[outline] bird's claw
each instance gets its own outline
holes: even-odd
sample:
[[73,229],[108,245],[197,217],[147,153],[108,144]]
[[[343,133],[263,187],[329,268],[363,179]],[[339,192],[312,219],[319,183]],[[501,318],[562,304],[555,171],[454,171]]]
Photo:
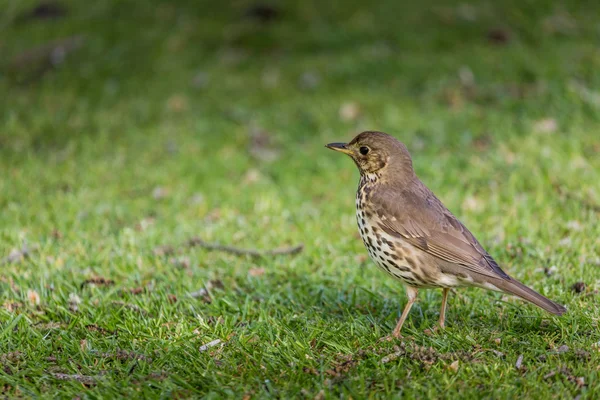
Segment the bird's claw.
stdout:
[[403,339],[403,337],[401,334],[395,335],[397,334],[391,334],[393,335],[388,335],[384,337],[380,338],[380,342],[392,342],[398,340]]

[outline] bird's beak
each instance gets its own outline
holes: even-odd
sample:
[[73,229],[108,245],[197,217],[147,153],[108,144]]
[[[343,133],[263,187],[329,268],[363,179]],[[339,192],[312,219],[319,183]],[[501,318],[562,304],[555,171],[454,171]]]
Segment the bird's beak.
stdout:
[[324,147],[347,154],[352,154],[352,151],[348,148],[347,143],[329,143]]

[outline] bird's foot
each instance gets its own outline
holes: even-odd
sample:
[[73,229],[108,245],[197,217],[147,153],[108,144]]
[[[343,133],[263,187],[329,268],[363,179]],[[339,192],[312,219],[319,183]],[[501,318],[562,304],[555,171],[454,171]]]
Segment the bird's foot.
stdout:
[[403,336],[400,334],[397,335],[393,334],[392,335],[388,335],[384,337],[380,338],[380,342],[392,342],[394,341],[403,339]]
[[445,326],[443,325],[437,325],[430,329],[429,328],[424,330],[423,333],[429,336],[431,336],[435,334],[440,333],[445,330]]

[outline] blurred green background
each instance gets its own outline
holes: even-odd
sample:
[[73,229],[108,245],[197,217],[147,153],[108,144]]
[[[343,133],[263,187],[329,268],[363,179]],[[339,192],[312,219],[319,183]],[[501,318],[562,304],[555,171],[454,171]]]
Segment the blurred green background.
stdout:
[[[592,1],[325,1],[68,1],[0,0],[0,392],[7,397],[88,398],[140,397],[347,398],[420,396],[490,398],[595,398],[600,395],[599,347],[600,205],[600,3]],[[420,177],[480,240],[506,271],[570,309],[560,320],[516,300],[478,290],[459,290],[451,296],[446,332],[429,334],[439,311],[439,291],[424,291],[408,320],[403,342],[380,342],[393,328],[406,297],[400,283],[389,280],[367,259],[354,221],[354,195],[359,175],[351,161],[322,147],[327,142],[348,140],[363,129],[384,130],[407,144]],[[259,250],[304,244],[301,254],[260,258],[240,257],[187,245],[191,238]]]

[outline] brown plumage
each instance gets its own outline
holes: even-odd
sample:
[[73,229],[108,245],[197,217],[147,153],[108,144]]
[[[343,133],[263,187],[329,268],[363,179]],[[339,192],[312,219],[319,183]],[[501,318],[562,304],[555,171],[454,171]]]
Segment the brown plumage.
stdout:
[[370,255],[379,267],[395,278],[405,283],[409,300],[394,331],[394,336],[399,336],[403,324],[417,296],[418,288],[443,288],[443,296],[439,322],[440,327],[444,327],[446,305],[449,287],[474,286],[503,292],[514,295],[531,302],[551,313],[560,315],[567,311],[565,307],[550,300],[512,278],[503,271],[472,234],[415,175],[411,158],[406,146],[393,137],[384,133],[367,131],[360,134],[348,143],[331,143],[326,147],[345,153],[352,158],[359,169],[361,177],[356,199],[357,217],[360,234]]

